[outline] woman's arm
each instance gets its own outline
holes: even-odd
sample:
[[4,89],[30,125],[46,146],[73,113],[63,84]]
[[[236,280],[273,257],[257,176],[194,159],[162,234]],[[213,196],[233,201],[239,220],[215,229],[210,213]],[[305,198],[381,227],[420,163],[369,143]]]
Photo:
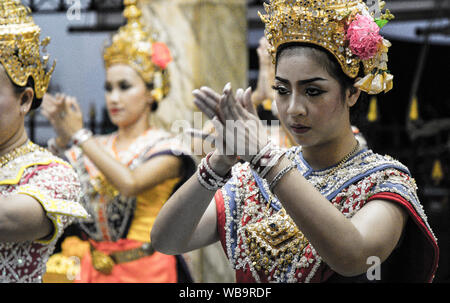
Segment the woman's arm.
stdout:
[[[178,254],[211,244],[219,240],[217,228],[217,219],[216,208],[214,198],[215,191],[208,190],[200,183],[196,173],[191,178],[176,191],[165,204],[160,211],[153,226],[151,234],[151,241],[156,250],[168,254]],[[215,116],[220,97],[216,92],[209,88],[204,87],[199,90],[194,91],[195,98],[194,102],[213,122],[217,123],[220,118]],[[209,163],[212,169],[220,176],[225,176],[238,159],[234,156],[227,156],[216,149],[210,158]],[[216,139],[223,139],[223,135],[220,131],[220,128],[214,128]]]
[[[169,155],[161,155],[149,160],[135,169],[131,169],[110,155],[95,138],[91,138],[80,144],[84,154],[90,159],[112,185],[124,196],[135,196],[157,185],[166,180],[180,176],[182,172],[183,161],[177,157]],[[55,129],[58,135],[57,144],[67,144],[67,138],[71,138],[78,130],[82,129],[83,125],[82,113],[75,98],[58,95],[54,97],[46,94],[42,107],[42,113],[51,123]]]
[[179,158],[171,155],[160,155],[149,160],[137,167],[133,170],[112,157],[94,137],[81,144],[85,157],[86,155],[102,173],[112,185],[114,185],[121,194],[125,196],[135,196],[157,185],[166,180],[180,176],[182,172],[183,161]]
[[18,194],[5,197],[0,197],[0,242],[17,242],[38,240],[48,236],[52,233],[53,225],[50,219],[46,215],[46,213],[40,203],[33,198],[27,195]]
[[[198,180],[195,173],[191,178],[176,191],[165,204],[160,211],[156,219],[151,232],[151,240],[152,244],[156,250],[166,254],[181,254],[213,243],[219,240],[219,236],[217,230],[217,220],[216,207],[214,199],[215,191],[211,191],[204,188]],[[224,175],[231,167],[219,156],[213,154],[210,160],[210,164],[217,173]]]
[[[355,214],[351,219],[347,219],[343,214],[324,197],[296,170],[292,170],[284,176],[274,188],[274,192],[282,203],[287,212],[312,244],[324,261],[336,272],[345,276],[354,276],[364,273],[373,264],[366,264],[369,256],[377,256],[383,263],[396,246],[404,228],[407,218],[407,213],[399,206],[391,202],[379,200],[371,201]],[[281,169],[290,164],[289,160],[283,158],[268,174],[267,179],[272,180]]]

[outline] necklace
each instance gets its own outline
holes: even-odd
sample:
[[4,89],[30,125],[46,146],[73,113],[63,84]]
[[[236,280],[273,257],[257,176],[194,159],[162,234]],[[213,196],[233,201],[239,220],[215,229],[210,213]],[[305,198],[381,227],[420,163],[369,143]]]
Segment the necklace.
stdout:
[[0,167],[2,167],[8,163],[9,162],[21,156],[39,149],[40,150],[44,150],[44,149],[33,143],[29,140],[26,143],[19,147],[0,157]]
[[320,189],[327,184],[329,177],[332,175],[344,165],[344,163],[348,161],[348,159],[352,157],[359,149],[359,142],[358,140],[356,145],[351,152],[348,153],[338,164],[338,165],[333,168],[322,180],[322,181],[317,184],[316,183],[316,188],[319,189]]

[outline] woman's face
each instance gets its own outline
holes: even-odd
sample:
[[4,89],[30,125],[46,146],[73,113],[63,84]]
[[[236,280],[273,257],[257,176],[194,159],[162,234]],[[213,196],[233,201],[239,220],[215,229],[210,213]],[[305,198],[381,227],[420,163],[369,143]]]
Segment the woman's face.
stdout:
[[289,54],[281,55],[278,60],[274,88],[276,92],[276,103],[280,119],[299,145],[306,147],[330,143],[334,140],[339,140],[350,126],[349,115],[349,108],[343,100],[340,84],[317,62],[310,55],[306,55],[300,51],[289,51]]
[[24,110],[24,106],[21,106],[20,97],[16,95],[13,84],[12,84],[3,67],[0,64],[0,148],[8,144],[8,141],[22,129],[24,128],[24,119],[25,115]]
[[122,64],[117,64],[108,68],[106,72],[106,81],[105,85],[106,97],[106,103],[110,119],[117,127],[126,127],[135,123],[140,119],[147,116],[150,111],[150,105],[152,101],[151,94],[142,78],[139,75],[132,67]]

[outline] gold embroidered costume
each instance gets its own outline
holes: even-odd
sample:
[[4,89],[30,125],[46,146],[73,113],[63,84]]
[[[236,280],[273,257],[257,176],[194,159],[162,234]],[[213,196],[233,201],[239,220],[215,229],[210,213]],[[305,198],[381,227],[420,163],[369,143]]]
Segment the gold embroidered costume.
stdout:
[[[355,277],[343,277],[327,265],[284,208],[282,203],[272,191],[267,181],[257,169],[252,169],[252,163],[239,163],[232,168],[232,177],[215,195],[218,231],[223,248],[235,271],[237,282],[279,282],[283,283],[326,282],[370,282],[365,274]],[[356,147],[335,166],[315,171],[303,157],[301,146],[288,148],[285,155],[293,163],[286,169],[295,169],[349,220],[370,201],[379,199],[399,205],[407,212],[410,218],[403,232],[403,237],[388,259],[382,263],[383,281],[432,282],[440,255],[437,241],[428,223],[425,213],[417,195],[417,186],[407,167],[390,157],[379,155],[365,147],[360,150]],[[389,12],[376,19],[361,0],[271,0],[265,7],[267,15],[260,15],[266,26],[265,34],[271,46],[270,51],[274,59],[282,46],[288,43],[296,42],[314,47],[319,46],[336,58],[345,74],[351,78],[356,78],[362,65],[365,76],[354,85],[372,95],[392,89],[392,78],[387,69],[387,50],[390,44],[378,34],[378,29],[392,17]]]
[[0,282],[41,282],[46,268],[45,264],[53,251],[57,241],[67,226],[76,218],[87,218],[88,214],[78,202],[80,191],[80,184],[77,176],[71,166],[44,149],[37,146],[29,141],[23,146],[0,158],[0,196],[23,195],[31,196],[40,203],[53,223],[54,229],[52,235],[46,239],[41,240],[10,243],[0,243],[0,269],[1,275]]
[[[29,141],[27,143],[13,150],[0,158],[0,197],[8,197],[18,195],[27,195],[39,202],[53,224],[53,230],[51,235],[45,239],[10,243],[6,242],[0,243],[0,282],[41,282],[46,268],[46,262],[53,251],[59,237],[74,218],[87,218],[88,214],[78,202],[80,190],[80,186],[77,176],[70,165],[46,150]],[[0,2],[0,62],[8,76],[15,85],[23,87],[33,78],[35,98],[31,108],[36,108],[41,104],[35,100],[42,98],[47,90],[55,63],[47,73],[46,68],[49,58],[45,53],[41,58],[40,48],[46,46],[49,42],[49,37],[39,42],[40,28],[33,22],[29,8],[22,5],[19,1],[5,0]]]

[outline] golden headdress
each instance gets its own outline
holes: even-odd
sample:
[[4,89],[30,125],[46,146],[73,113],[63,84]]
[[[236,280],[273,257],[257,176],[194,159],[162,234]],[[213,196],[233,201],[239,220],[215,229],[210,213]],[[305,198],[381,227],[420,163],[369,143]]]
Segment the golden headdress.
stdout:
[[[45,54],[41,60],[40,46],[44,48],[50,43],[50,38],[46,38],[40,43],[40,29],[33,21],[31,14],[31,10],[27,7],[21,4],[19,0],[2,0],[0,3],[0,61],[12,81],[19,86],[25,86],[31,76],[34,80],[35,97],[40,100],[47,91],[51,76],[55,67],[55,61],[48,73],[46,70],[49,56]],[[38,104],[33,104],[33,108],[38,106]]]
[[[269,4],[264,3],[266,15],[259,14],[265,25],[265,34],[271,46],[269,50],[274,59],[280,45],[291,42],[297,42],[310,43],[322,47],[330,52],[336,58],[345,74],[352,78],[357,78],[362,62],[364,70],[364,77],[355,83],[355,86],[370,94],[376,94],[389,91],[393,85],[393,77],[387,69],[387,52],[391,44],[379,34],[379,29],[394,17],[387,9],[385,14],[381,14],[382,7],[375,8],[372,13],[362,0],[270,0]],[[376,19],[374,12],[380,10],[380,16]],[[385,6],[383,1],[380,6]]]
[[105,49],[104,56],[105,67],[107,68],[115,64],[125,64],[130,66],[137,71],[146,83],[153,83],[153,89],[152,94],[157,102],[161,100],[168,94],[170,89],[169,76],[167,66],[172,60],[171,53],[164,43],[154,41],[150,32],[145,29],[140,19],[142,15],[141,11],[137,6],[137,0],[124,0],[125,9],[124,14],[127,20],[127,24],[121,27],[118,32],[113,37],[112,44]]

